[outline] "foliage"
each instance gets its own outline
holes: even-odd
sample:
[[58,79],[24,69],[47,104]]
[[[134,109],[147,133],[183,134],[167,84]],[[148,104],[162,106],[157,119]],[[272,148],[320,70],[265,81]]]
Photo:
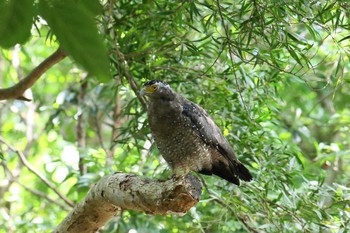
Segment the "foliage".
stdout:
[[[240,160],[248,164],[255,181],[236,187],[216,177],[202,177],[206,183],[201,202],[185,216],[155,216],[125,211],[104,227],[104,232],[171,232],[345,232],[350,230],[349,181],[349,85],[349,14],[347,1],[218,1],[112,1],[71,1],[45,0],[35,1],[32,10],[23,11],[17,0],[8,0],[0,6],[0,43],[2,47],[0,59],[1,86],[11,86],[51,53],[58,42],[87,73],[70,60],[65,60],[50,70],[28,92],[33,95],[33,102],[8,101],[0,102],[0,116],[1,128],[0,159],[2,164],[0,190],[1,201],[0,221],[4,232],[49,232],[67,215],[68,205],[46,184],[20,162],[18,151],[23,153],[31,165],[62,193],[75,203],[81,200],[91,185],[102,176],[118,170],[153,178],[167,179],[169,171],[153,145],[144,109],[138,91],[144,81],[151,79],[162,79],[188,98],[202,105],[215,120],[233,146]],[[109,49],[110,67],[104,57],[107,53],[105,47]],[[26,34],[33,23],[30,37]]]
[[[99,2],[95,0],[82,1],[58,0],[44,0],[38,1],[35,5],[33,0],[26,0],[22,1],[16,0],[10,0],[0,2],[1,23],[0,26],[0,46],[7,48],[13,46],[18,43],[24,43],[30,38],[30,31],[33,23],[37,30],[40,30],[40,27],[48,24],[59,40],[64,49],[80,64],[88,71],[97,77],[101,81],[108,81],[109,71],[107,52],[94,22],[94,17],[99,13],[101,8]],[[44,24],[41,23],[45,20]]]

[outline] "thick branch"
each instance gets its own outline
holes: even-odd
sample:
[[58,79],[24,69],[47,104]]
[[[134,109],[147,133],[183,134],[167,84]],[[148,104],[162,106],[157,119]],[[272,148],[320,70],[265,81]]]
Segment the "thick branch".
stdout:
[[199,201],[199,197],[201,193],[201,186],[198,179],[190,175],[181,180],[154,181],[142,179],[134,175],[122,173],[115,173],[115,174],[104,177],[92,188],[86,196],[62,222],[55,230],[54,233],[63,232],[73,233],[78,232],[95,232],[120,210],[134,210],[144,212],[148,214],[158,214],[163,215],[171,213],[180,214],[184,214]]
[[41,76],[44,73],[50,68],[57,63],[66,57],[66,55],[64,51],[60,48],[58,48],[54,53],[47,58],[35,68],[32,70],[30,74],[29,74],[12,87],[0,89],[0,100],[10,99],[14,99],[29,100],[22,96],[24,92],[34,84]]

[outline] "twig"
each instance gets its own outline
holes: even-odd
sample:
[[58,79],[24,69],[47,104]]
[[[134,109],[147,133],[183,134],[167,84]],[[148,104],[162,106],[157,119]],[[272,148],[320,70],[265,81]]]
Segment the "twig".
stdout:
[[50,188],[68,205],[72,207],[74,207],[75,204],[65,196],[59,192],[57,188],[46,178],[39,173],[27,160],[21,151],[18,150],[8,143],[1,137],[0,138],[0,142],[1,142],[7,146],[8,146],[9,149],[14,152],[18,155],[21,161],[25,167],[34,174]]
[[80,175],[83,175],[87,173],[87,168],[84,162],[84,157],[82,154],[86,146],[86,133],[84,125],[85,123],[84,118],[84,101],[88,84],[84,76],[81,81],[80,90],[78,97],[78,105],[79,111],[76,128],[77,145],[79,150],[79,167]]
[[224,49],[226,45],[224,44],[221,49],[221,50],[212,64],[207,68],[205,72],[204,72],[199,76],[201,77],[205,76],[209,71],[217,62],[219,59],[221,55],[224,51]]
[[[114,104],[112,119],[113,119],[112,130],[112,134],[110,140],[110,146],[108,150],[107,149],[107,154],[106,165],[110,165],[113,160],[115,149],[115,142],[120,135],[120,127],[122,124],[122,119],[120,118],[122,109],[121,106],[121,98],[119,94],[117,92],[116,94]],[[117,83],[116,83],[118,86],[119,82],[120,81],[116,80]]]
[[11,87],[7,88],[0,89],[0,100],[11,99],[17,99],[21,100],[30,101],[30,99],[25,98],[27,97],[22,96],[24,92],[34,84],[41,76],[43,74],[50,68],[57,63],[66,57],[68,55],[59,47],[54,53],[47,58],[30,72],[27,76],[18,82],[18,83]]
[[[5,160],[2,160],[0,163],[0,164],[3,168],[6,179],[9,182],[5,185],[2,185],[0,188],[0,198],[2,199],[6,191],[7,193],[10,188],[15,179],[15,177],[12,172],[11,172],[6,164]],[[3,181],[5,181],[4,179]]]
[[44,193],[30,188],[18,181],[17,177],[15,177],[11,170],[8,167],[4,161],[3,160],[0,164],[3,168],[7,176],[9,176],[10,185],[8,185],[8,187],[14,182],[21,186],[26,190],[31,193],[40,197],[47,200],[49,203],[53,203],[59,206],[63,209],[67,211],[71,211],[70,210],[66,205],[64,205],[50,197],[46,194]]
[[218,0],[216,2],[219,14],[223,27],[227,41],[228,51],[229,49],[229,55],[232,67],[236,85],[238,88],[238,93],[242,103],[243,107],[244,108],[249,119],[251,120],[251,118],[247,107],[244,100],[242,93],[242,89],[238,81],[238,78],[236,74],[235,67],[232,54],[233,52],[230,41],[230,38],[227,26],[225,23],[225,22],[221,8],[220,1]]
[[72,209],[68,208],[67,207],[67,206],[50,197],[45,193],[39,191],[28,187],[20,182],[16,179],[13,181],[15,182],[19,185],[23,187],[24,189],[33,194],[47,200],[50,203],[52,203],[58,206],[67,211],[69,211]]
[[241,221],[244,226],[251,232],[255,233],[259,233],[261,232],[257,230],[250,226],[246,221],[244,217],[237,215],[231,207],[223,201],[219,199],[216,197],[214,197],[213,200],[219,204],[226,208]]
[[[104,139],[102,138],[101,127],[99,121],[99,119],[98,114],[93,114],[93,119],[96,126],[96,130],[97,138],[101,147],[105,152],[107,155],[107,150],[104,144]],[[98,108],[97,104],[95,102],[93,107]]]
[[256,229],[255,229],[248,224],[244,218],[244,217],[239,216],[229,205],[217,197],[213,195],[206,183],[204,179],[200,174],[199,177],[204,188],[208,193],[210,197],[212,197],[214,201],[226,208],[235,216],[239,219],[246,228],[251,232],[256,233],[260,233],[260,231]]
[[140,95],[138,87],[133,77],[130,73],[129,68],[126,61],[123,53],[119,51],[119,50],[118,46],[116,46],[114,51],[117,56],[119,60],[119,64],[115,63],[116,67],[126,78],[135,94],[139,100],[144,109],[147,109],[147,107],[145,99]]

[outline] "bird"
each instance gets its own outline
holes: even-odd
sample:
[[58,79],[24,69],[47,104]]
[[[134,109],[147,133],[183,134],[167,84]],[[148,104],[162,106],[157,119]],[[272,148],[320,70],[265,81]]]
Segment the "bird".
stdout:
[[152,80],[145,82],[139,94],[147,97],[147,113],[150,130],[156,145],[160,153],[176,177],[184,176],[192,171],[207,175],[215,175],[224,179],[233,184],[240,185],[240,180],[249,182],[253,179],[250,172],[236,157],[234,151],[220,129],[201,106],[192,102],[174,91],[169,84],[161,80]]

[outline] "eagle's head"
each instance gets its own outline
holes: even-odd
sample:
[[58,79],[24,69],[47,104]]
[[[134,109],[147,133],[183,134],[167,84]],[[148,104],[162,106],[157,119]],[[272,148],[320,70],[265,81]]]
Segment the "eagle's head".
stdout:
[[151,100],[152,99],[173,100],[175,98],[176,94],[169,85],[165,82],[161,80],[153,80],[146,82],[140,92],[141,96],[142,95],[148,96]]

